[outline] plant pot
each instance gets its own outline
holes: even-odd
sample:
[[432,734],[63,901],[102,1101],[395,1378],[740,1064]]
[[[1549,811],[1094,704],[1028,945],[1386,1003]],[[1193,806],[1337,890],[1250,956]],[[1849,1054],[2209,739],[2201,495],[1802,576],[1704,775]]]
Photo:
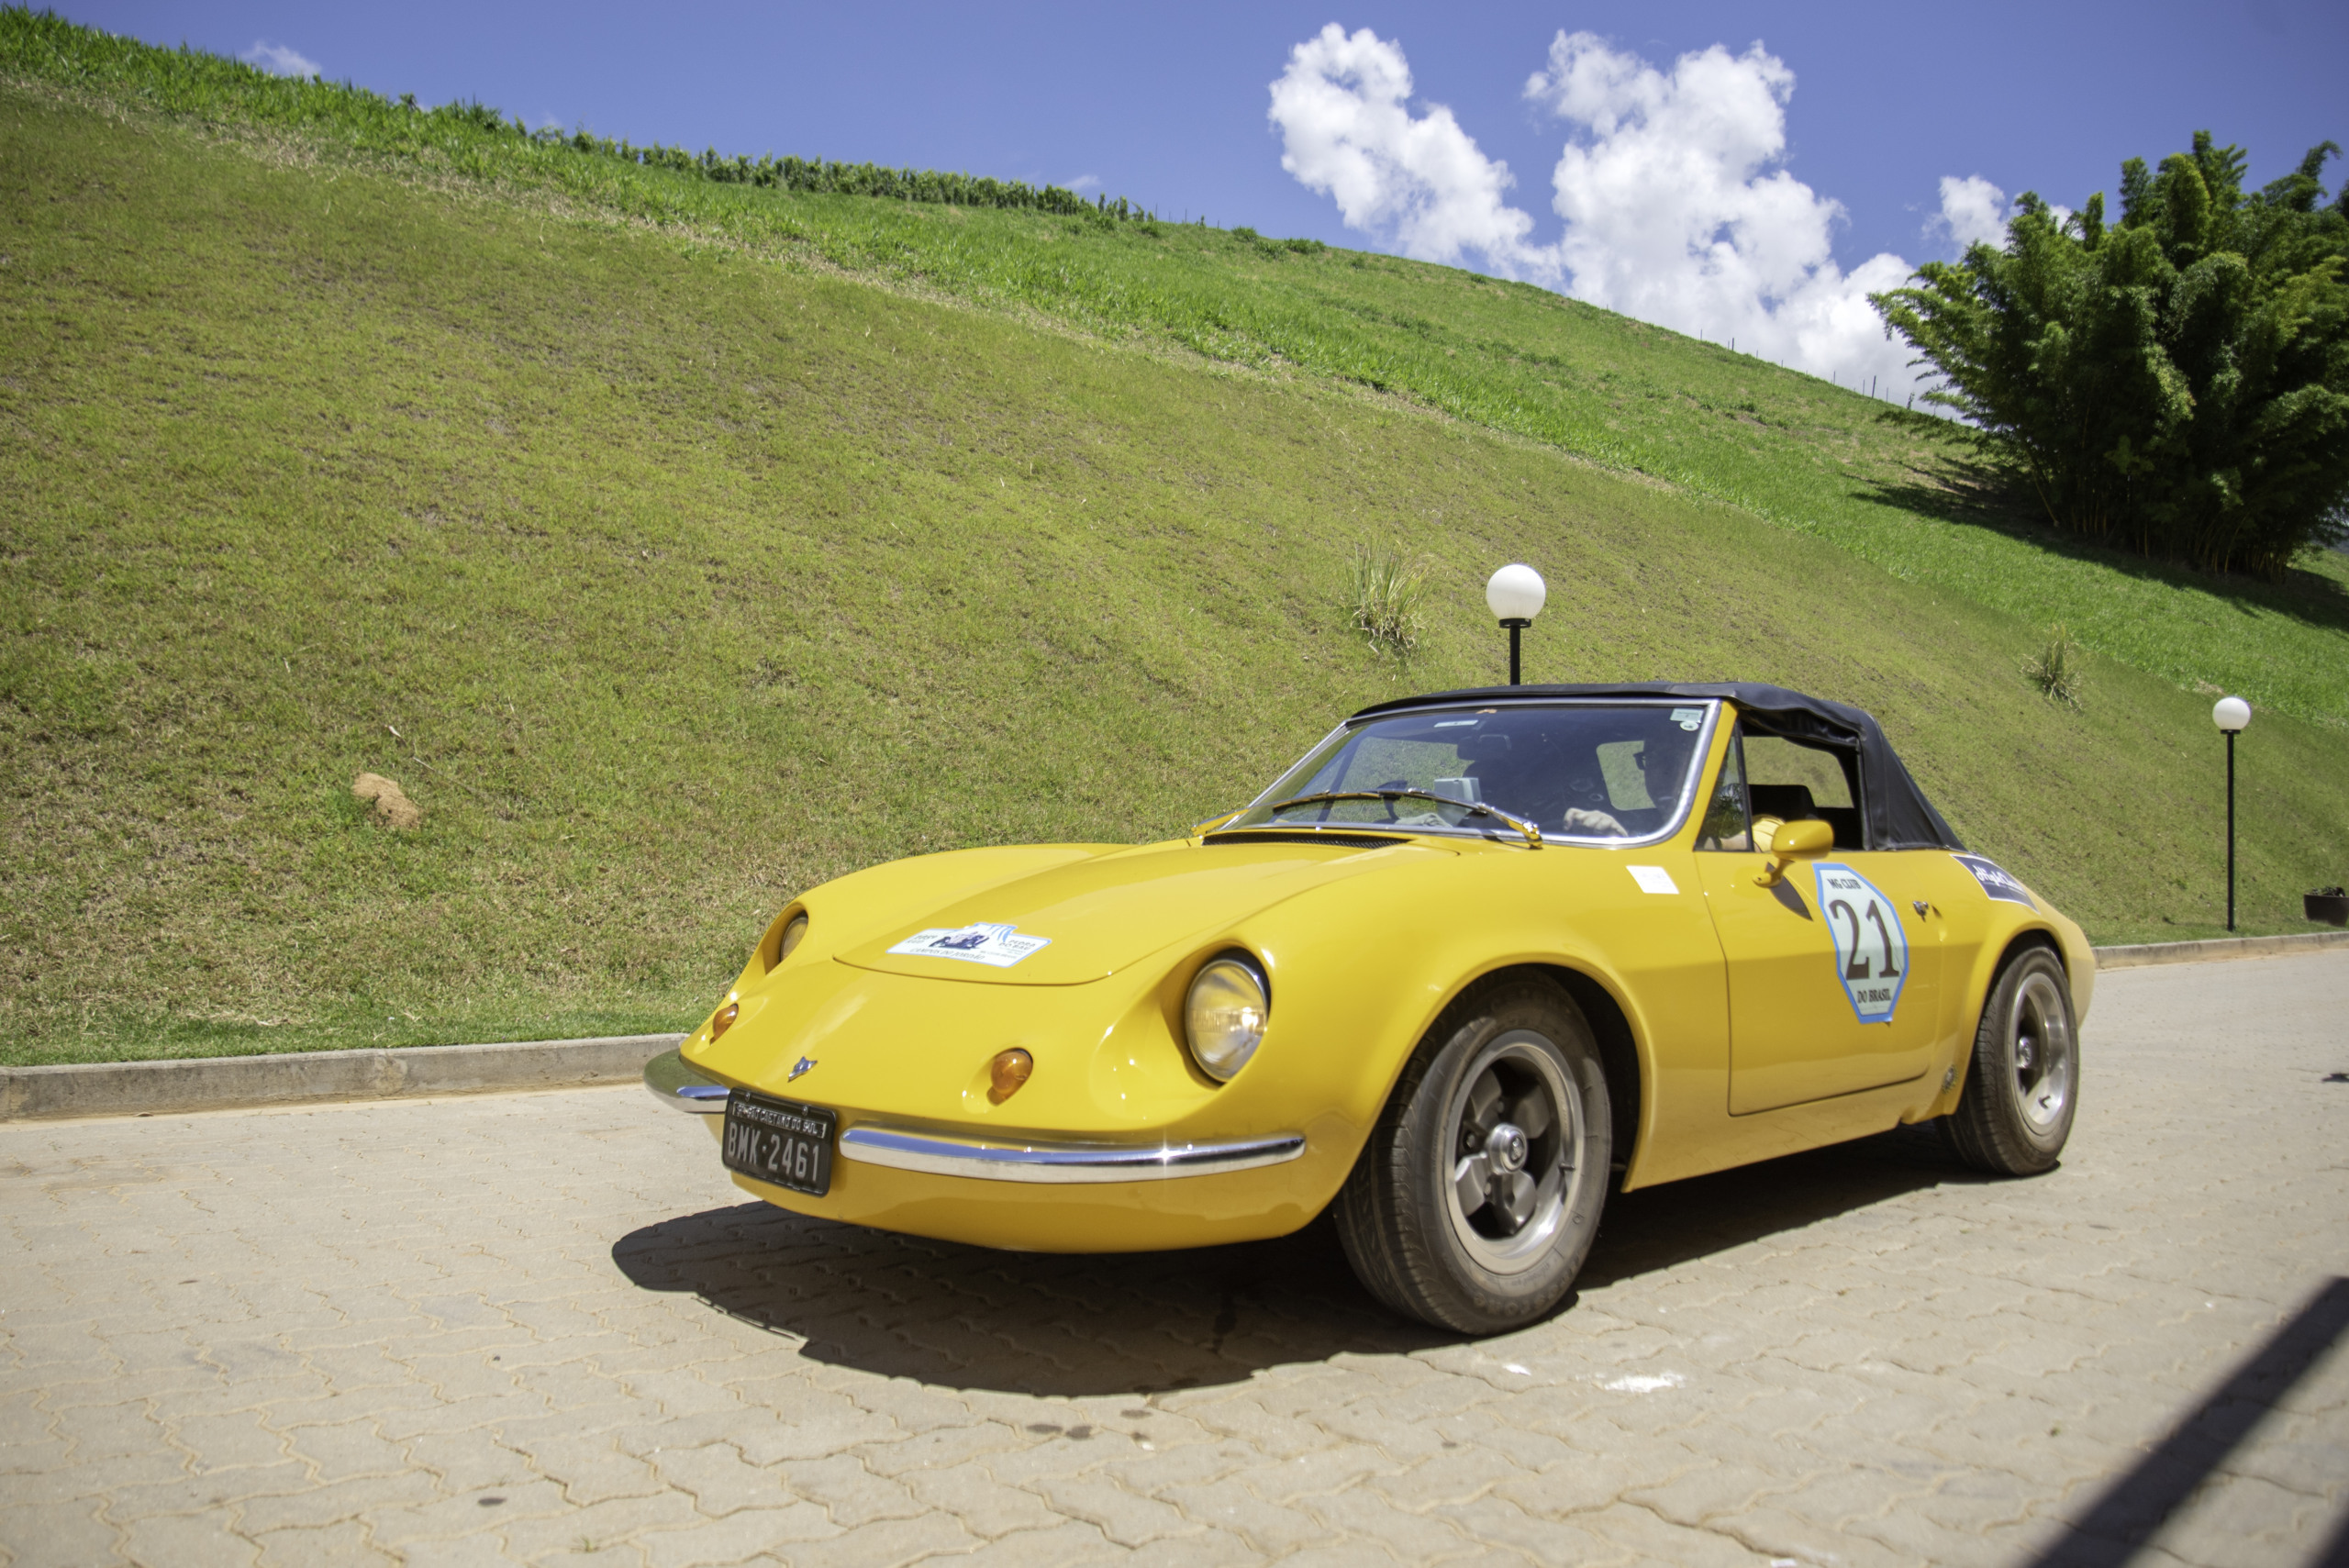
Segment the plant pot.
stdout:
[[2311,892],[2304,895],[2304,909],[2307,920],[2340,927],[2349,926],[2349,894]]

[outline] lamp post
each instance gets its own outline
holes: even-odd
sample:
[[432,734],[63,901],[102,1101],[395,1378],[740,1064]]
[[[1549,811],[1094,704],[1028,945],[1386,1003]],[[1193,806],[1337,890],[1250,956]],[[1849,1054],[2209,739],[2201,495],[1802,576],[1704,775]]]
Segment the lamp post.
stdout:
[[2235,781],[2235,738],[2250,722],[2252,712],[2250,706],[2239,696],[2229,695],[2221,699],[2212,708],[2213,722],[2225,736],[2227,753],[2227,930],[2234,931],[2236,919]]
[[1509,685],[1520,684],[1520,635],[1541,610],[1546,599],[1546,585],[1537,571],[1520,562],[1502,567],[1489,578],[1486,592],[1487,605],[1500,625],[1509,631]]

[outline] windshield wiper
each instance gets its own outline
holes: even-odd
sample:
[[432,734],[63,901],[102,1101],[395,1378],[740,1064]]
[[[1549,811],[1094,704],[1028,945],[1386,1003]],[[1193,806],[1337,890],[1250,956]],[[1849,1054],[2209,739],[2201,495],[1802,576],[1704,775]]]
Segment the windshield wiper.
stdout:
[[1278,803],[1268,808],[1272,814],[1298,806],[1349,800],[1378,800],[1391,806],[1395,801],[1407,798],[1420,799],[1462,809],[1470,814],[1494,817],[1517,830],[1533,850],[1542,848],[1542,831],[1534,823],[1485,804],[1460,800],[1417,788],[1312,793]]

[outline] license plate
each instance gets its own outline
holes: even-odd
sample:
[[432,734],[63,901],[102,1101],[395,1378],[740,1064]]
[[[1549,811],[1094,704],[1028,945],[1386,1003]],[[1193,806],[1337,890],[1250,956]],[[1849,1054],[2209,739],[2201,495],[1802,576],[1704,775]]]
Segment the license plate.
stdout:
[[723,1124],[722,1158],[725,1167],[761,1181],[815,1196],[829,1192],[837,1114],[827,1108],[752,1095],[738,1089],[729,1097]]

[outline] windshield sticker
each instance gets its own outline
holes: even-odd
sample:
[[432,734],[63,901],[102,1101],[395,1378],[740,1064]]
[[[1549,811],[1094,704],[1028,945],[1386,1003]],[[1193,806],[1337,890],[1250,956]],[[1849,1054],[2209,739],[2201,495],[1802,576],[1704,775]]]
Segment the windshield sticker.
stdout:
[[1700,728],[1704,716],[1704,710],[1700,708],[1675,708],[1671,714],[1671,718],[1685,731],[1693,731]]
[[1819,902],[1832,939],[1839,978],[1861,1022],[1891,1022],[1909,969],[1909,949],[1896,904],[1850,866],[1836,862],[1820,862],[1815,867]]
[[1445,721],[1439,721],[1431,727],[1437,729],[1464,727],[1475,727],[1479,721],[1474,718]]
[[1627,868],[1631,875],[1644,893],[1654,895],[1675,895],[1680,891],[1664,867],[1632,865]]
[[2038,906],[2030,893],[2019,880],[1985,857],[1960,853],[1952,857],[1973,875],[1990,898],[2019,904],[2035,910]]
[[976,963],[997,968],[1009,968],[1050,944],[1051,939],[1019,934],[1011,924],[978,923],[957,929],[929,929],[918,932],[885,950],[891,955],[925,956]]

